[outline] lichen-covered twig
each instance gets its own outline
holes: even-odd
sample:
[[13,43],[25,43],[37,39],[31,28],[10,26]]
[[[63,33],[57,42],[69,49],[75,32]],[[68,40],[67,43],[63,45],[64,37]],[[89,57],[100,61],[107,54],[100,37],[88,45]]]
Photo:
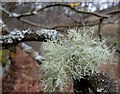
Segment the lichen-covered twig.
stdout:
[[30,41],[38,41],[42,42],[46,40],[47,39],[51,39],[49,40],[55,39],[57,35],[57,31],[55,30],[51,30],[43,29],[36,31],[37,32],[28,29],[26,30],[20,30],[16,29],[12,31],[6,35],[0,35],[0,45],[2,45],[2,48],[6,48],[12,45],[16,45],[21,42]]

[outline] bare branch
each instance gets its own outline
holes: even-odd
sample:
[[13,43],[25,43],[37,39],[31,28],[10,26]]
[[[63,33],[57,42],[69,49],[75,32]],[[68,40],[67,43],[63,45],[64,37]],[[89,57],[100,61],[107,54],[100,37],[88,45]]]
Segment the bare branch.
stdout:
[[78,21],[69,15],[65,13],[66,16],[70,18],[76,23],[80,23],[80,21]]
[[[80,27],[84,25],[80,24],[77,23],[77,24],[64,25],[59,25],[51,27],[48,27],[48,29],[52,29],[61,30],[61,28],[65,28],[74,27]],[[100,22],[97,22],[93,23],[85,23],[84,26],[94,26],[99,25]],[[107,22],[103,22],[102,25],[105,25],[109,23],[109,24],[113,24],[115,23]]]
[[102,40],[101,30],[103,19],[103,18],[100,18],[99,22],[98,31],[98,35],[101,42]]
[[118,49],[116,49],[116,52],[120,53],[120,50]]
[[25,13],[21,14],[16,13],[12,13],[7,10],[1,6],[0,5],[0,10],[1,10],[7,14],[9,15],[9,17],[21,18],[22,17],[36,15],[34,13],[30,12]]
[[14,17],[19,18],[27,16],[37,15],[38,13],[39,12],[51,7],[56,7],[60,6],[69,8],[74,11],[78,13],[88,14],[93,15],[99,17],[107,18],[110,16],[108,15],[104,15],[97,13],[92,12],[82,11],[76,9],[67,4],[55,4],[51,5],[48,5],[44,7],[41,8],[41,9],[34,11],[36,10],[29,12],[23,14],[11,13],[2,7],[0,7],[1,10],[8,14],[9,14],[10,17]]
[[20,17],[29,16],[35,15],[31,12],[29,12],[22,14],[12,13],[8,11],[2,7],[0,5],[0,9],[11,17],[12,17],[16,18],[22,22],[26,23],[33,26],[39,26],[37,27],[48,28],[44,26],[42,26],[42,25],[31,22]]
[[0,6],[0,10],[1,10],[7,14],[10,15],[10,12],[8,11],[4,8]]
[[[38,10],[34,10],[26,13],[20,14],[15,13],[11,13],[2,7],[0,7],[0,9],[11,17],[17,18],[19,20],[30,25],[39,27],[49,29],[55,29],[63,27],[73,27],[73,25],[61,26],[57,26],[49,27],[45,26],[35,23],[34,23],[22,18],[23,17],[35,15],[39,14],[37,13],[40,12],[48,8],[53,7],[57,7],[58,6],[70,8],[72,10],[78,13],[88,14],[96,16],[102,18],[104,21],[104,18],[109,18],[110,16],[111,15],[115,13],[119,13],[120,11],[120,10],[113,11],[109,13],[105,14],[107,15],[101,15],[103,14],[89,12],[85,11],[81,11],[74,8],[67,4],[54,4],[50,5],[46,5],[46,6],[41,8]],[[92,26],[95,24],[87,24],[84,26]],[[81,23],[76,22],[79,23],[76,25],[74,26],[80,26],[82,25],[77,25],[80,24]],[[96,23],[95,25],[99,24],[100,23]],[[65,15],[68,16],[70,15]],[[72,19],[75,21],[73,18]]]
[[39,12],[45,9],[52,7],[61,6],[69,8],[74,11],[78,13],[88,14],[93,15],[98,17],[102,17],[107,18],[110,16],[108,15],[104,15],[96,13],[84,11],[81,11],[74,8],[69,5],[65,4],[54,4],[52,5],[48,5],[38,10],[37,12]]
[[22,18],[19,18],[21,19],[17,19],[20,20],[22,22],[23,22],[32,26],[35,26],[48,29],[50,28],[36,23],[34,23]]
[[107,15],[110,15],[120,13],[120,9],[116,10],[115,10],[111,12],[107,13]]
[[58,6],[70,8],[72,10],[78,13],[88,14],[96,16],[104,19],[105,18],[109,18],[110,16],[111,15],[115,13],[119,13],[120,11],[120,10],[113,11],[104,15],[102,14],[97,13],[93,12],[81,11],[74,8],[67,4],[53,4],[51,5],[46,5],[46,6],[39,9],[40,10],[35,10],[25,13],[22,14],[12,13],[6,10],[5,8],[1,7],[0,8],[2,11],[9,15],[9,17],[13,17],[16,18],[21,21],[30,25],[40,27],[50,29],[51,28],[55,28],[57,27],[52,27],[42,26],[42,25],[31,22],[22,18],[23,17],[35,15],[39,14],[37,13],[40,12],[48,8],[53,7],[57,7]]

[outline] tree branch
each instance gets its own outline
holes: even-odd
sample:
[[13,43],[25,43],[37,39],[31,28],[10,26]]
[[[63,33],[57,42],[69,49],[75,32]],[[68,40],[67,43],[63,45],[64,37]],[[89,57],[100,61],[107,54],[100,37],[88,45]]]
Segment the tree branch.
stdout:
[[54,40],[57,36],[57,31],[56,30],[52,30],[42,29],[35,32],[32,32],[34,31],[27,29],[29,30],[21,30],[21,31],[16,29],[12,31],[6,35],[0,35],[0,45],[2,45],[2,48],[9,48],[7,47],[14,45],[12,46],[16,45],[21,42],[30,41],[38,41],[42,42],[46,41],[46,39]]
[[74,8],[67,4],[51,4],[53,5],[48,5],[44,7],[40,8],[42,9],[31,11],[32,12],[22,13],[24,14],[11,13],[2,7],[0,7],[0,9],[10,16],[10,17],[14,17],[19,18],[27,16],[37,15],[38,13],[39,12],[51,7],[56,7],[60,6],[69,8],[74,11],[78,13],[88,14],[93,15],[99,17],[107,18],[110,16],[108,15],[104,15],[97,13],[85,11],[81,11]]
[[80,21],[78,21],[71,16],[65,13],[66,16],[70,18],[71,18],[71,21],[72,19],[75,23],[79,23],[80,25]]
[[41,24],[34,23],[22,18],[21,18],[17,20],[21,20],[19,21],[23,22],[32,26],[35,26],[47,29],[51,29],[49,27],[41,25]]
[[107,13],[107,15],[110,15],[120,13],[120,9],[116,10],[115,10],[111,12]]
[[58,6],[70,8],[72,10],[78,13],[88,14],[96,16],[104,19],[105,18],[109,18],[110,16],[111,15],[115,13],[119,13],[120,11],[120,10],[116,10],[111,12],[104,15],[97,13],[92,12],[82,11],[76,9],[67,4],[53,4],[51,5],[46,5],[46,6],[41,8],[37,10],[35,10],[25,13],[21,14],[13,13],[10,12],[4,8],[0,6],[0,10],[1,10],[7,14],[10,16],[8,17],[12,17],[16,18],[21,21],[30,25],[35,26],[36,26],[49,29],[53,28],[55,27],[50,27],[42,26],[42,25],[31,22],[22,18],[23,17],[35,15],[39,14],[37,13],[40,12],[48,8],[53,7],[57,7]]
[[39,12],[43,10],[48,8],[53,7],[61,6],[69,8],[74,11],[78,13],[88,14],[93,15],[98,17],[102,17],[107,18],[110,16],[108,15],[104,15],[96,13],[84,11],[81,11],[74,8],[67,4],[54,4],[52,5],[48,5],[38,10],[37,12]]
[[[59,25],[51,27],[48,27],[48,29],[53,29],[60,30],[60,28],[64,28],[75,27],[80,27],[84,25],[78,23],[76,24],[64,25]],[[100,22],[95,22],[97,23],[85,23],[84,26],[94,26],[99,25]],[[102,25],[105,25],[109,23],[112,24],[113,24],[115,23],[107,22],[108,23],[104,22],[103,21]]]
[[98,31],[98,35],[101,42],[102,40],[101,30],[103,19],[103,18],[100,18],[99,20]]

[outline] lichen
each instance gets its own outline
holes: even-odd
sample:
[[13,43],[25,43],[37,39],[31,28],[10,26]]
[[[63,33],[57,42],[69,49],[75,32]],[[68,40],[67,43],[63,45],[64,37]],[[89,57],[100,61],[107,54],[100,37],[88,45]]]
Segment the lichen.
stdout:
[[56,90],[61,86],[66,84],[69,80],[72,81],[72,77],[76,78],[79,77],[83,77],[83,76],[91,74],[97,71],[97,66],[98,66],[102,63],[106,62],[108,60],[112,60],[113,58],[113,51],[112,53],[106,45],[104,37],[101,42],[98,37],[93,37],[94,29],[92,28],[83,27],[85,28],[75,29],[69,29],[68,32],[68,37],[64,39],[58,38],[57,41],[52,41],[48,40],[47,42],[43,43],[42,47],[43,49],[45,61],[43,61],[43,63],[42,67],[44,71],[44,74],[43,79],[46,85],[45,90],[51,92]]
[[14,39],[15,40],[21,41],[25,36],[25,34],[30,34],[31,32],[32,31],[28,29],[26,30],[21,30],[15,29],[12,31],[10,31],[10,33],[6,35],[0,35],[0,40],[4,40],[6,43],[13,43]]
[[[36,32],[31,32],[33,31],[29,29],[23,30],[14,29],[13,31],[9,31],[11,32],[6,35],[0,35],[0,41],[2,41],[8,43],[12,43],[17,40],[20,41],[24,38],[27,33],[27,35],[31,34],[35,35],[35,34],[39,36],[39,37],[43,37],[43,40],[45,38],[46,39],[55,40],[57,35],[57,31],[55,30],[43,29],[39,30]],[[35,39],[37,38],[36,36]]]
[[35,33],[40,36],[42,35],[47,39],[55,40],[57,36],[57,31],[56,30],[46,29],[43,29],[39,30]]

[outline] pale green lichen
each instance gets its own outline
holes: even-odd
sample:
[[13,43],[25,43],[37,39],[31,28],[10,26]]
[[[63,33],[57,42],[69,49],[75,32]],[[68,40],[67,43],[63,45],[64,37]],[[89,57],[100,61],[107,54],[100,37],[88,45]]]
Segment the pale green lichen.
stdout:
[[49,41],[43,43],[43,48],[45,61],[43,63],[42,67],[44,71],[44,74],[43,79],[46,85],[45,90],[46,91],[52,92],[57,90],[60,86],[65,85],[68,81],[72,80],[72,77],[82,77],[86,75],[88,75],[97,71],[97,69],[98,65],[107,61],[108,60],[113,59],[113,54],[105,44],[105,39],[102,39],[102,41],[97,37],[93,37],[94,30],[93,28],[89,28],[83,27],[85,28],[75,29],[69,29],[68,32],[68,37],[64,39],[59,39],[55,42],[51,41],[47,40]]

